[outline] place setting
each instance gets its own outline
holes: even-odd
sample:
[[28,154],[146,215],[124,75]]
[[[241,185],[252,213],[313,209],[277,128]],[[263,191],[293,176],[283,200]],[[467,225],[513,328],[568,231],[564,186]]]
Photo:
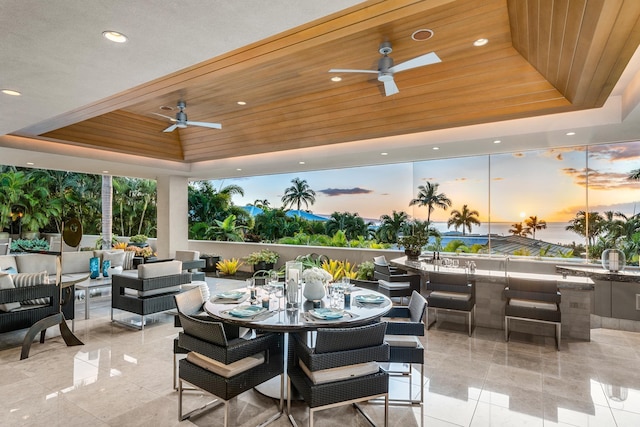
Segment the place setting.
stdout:
[[359,316],[346,310],[338,308],[323,307],[321,308],[315,308],[308,311],[302,313],[302,317],[306,322],[321,323],[329,323],[341,320],[345,318],[353,319]]
[[273,311],[261,306],[255,305],[239,305],[239,306],[226,310],[221,311],[220,314],[224,317],[231,319],[258,320],[263,320],[271,316],[277,312]]
[[371,294],[359,294],[354,296],[354,301],[357,307],[365,308],[384,307],[390,303],[385,297],[381,295]]
[[249,296],[248,292],[238,291],[227,291],[216,294],[211,298],[211,302],[218,304],[239,304],[247,300]]

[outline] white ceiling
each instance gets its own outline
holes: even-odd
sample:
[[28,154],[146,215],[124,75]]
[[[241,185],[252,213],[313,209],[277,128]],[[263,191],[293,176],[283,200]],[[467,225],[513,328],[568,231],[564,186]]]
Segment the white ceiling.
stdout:
[[[639,140],[640,134],[640,54],[636,53],[605,106],[601,109],[473,126],[279,153],[190,164],[155,160],[37,141],[7,134],[20,132],[35,133],[53,118],[178,70],[359,3],[353,0],[298,1],[294,0],[241,0],[188,0],[177,2],[158,0],[68,0],[62,1],[0,0],[0,26],[3,36],[0,45],[0,89],[8,88],[23,92],[20,98],[0,94],[0,136],[0,163],[25,166],[32,161],[36,167],[98,173],[156,178],[161,175],[182,175],[194,178],[216,178],[289,172],[515,151],[538,148]],[[112,44],[100,36],[103,30],[117,30],[129,36],[129,42],[122,45]],[[569,129],[577,134],[571,137],[565,135]],[[494,139],[502,140],[501,144],[493,144]]]

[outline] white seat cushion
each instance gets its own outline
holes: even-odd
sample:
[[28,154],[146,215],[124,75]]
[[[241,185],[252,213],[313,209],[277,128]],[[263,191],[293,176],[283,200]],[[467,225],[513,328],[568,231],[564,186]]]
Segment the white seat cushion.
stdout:
[[384,339],[390,346],[395,347],[399,347],[416,348],[420,346],[420,342],[416,336],[406,335],[385,335]]
[[311,381],[315,384],[321,384],[352,378],[373,374],[379,371],[379,366],[377,362],[369,362],[344,366],[315,371],[310,371],[303,362],[299,359],[299,366]]
[[175,285],[175,286],[160,288],[151,290],[143,291],[139,291],[134,289],[128,288],[124,288],[124,294],[137,297],[147,297],[164,294],[178,292],[182,289],[182,285]]
[[511,306],[529,308],[539,309],[552,311],[556,311],[559,309],[555,303],[539,301],[535,300],[521,299],[512,298],[509,302],[510,307]]
[[155,278],[164,276],[182,274],[182,262],[174,260],[174,261],[157,262],[153,263],[147,263],[138,265],[138,278],[143,279]]
[[190,352],[187,356],[188,361],[204,369],[226,378],[232,377],[259,365],[263,364],[265,360],[263,353],[256,354],[234,362],[228,365],[195,352]]
[[431,297],[448,299],[466,301],[470,300],[471,296],[470,294],[464,293],[453,292],[439,291],[432,291],[429,296]]
[[409,282],[391,282],[384,280],[378,280],[379,284],[380,287],[391,290],[407,289],[411,287]]

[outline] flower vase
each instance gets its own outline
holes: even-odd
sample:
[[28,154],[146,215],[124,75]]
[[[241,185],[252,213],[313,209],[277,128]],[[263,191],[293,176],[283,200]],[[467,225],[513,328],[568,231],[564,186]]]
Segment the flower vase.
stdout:
[[310,301],[318,301],[322,299],[325,295],[325,287],[323,281],[313,280],[305,283],[303,292],[303,296]]
[[102,264],[102,273],[103,277],[109,277],[109,268],[110,270],[111,261],[109,260],[104,260]]
[[90,274],[90,278],[92,279],[96,279],[99,277],[100,273],[100,258],[98,257],[93,257],[89,259]]

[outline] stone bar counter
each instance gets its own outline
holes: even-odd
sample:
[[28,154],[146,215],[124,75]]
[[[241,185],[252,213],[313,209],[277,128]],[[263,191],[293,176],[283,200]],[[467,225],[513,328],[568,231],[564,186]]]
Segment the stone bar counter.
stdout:
[[640,270],[636,267],[627,267],[622,271],[613,272],[596,265],[558,265],[555,270],[564,277],[574,276],[590,278],[595,284],[592,312],[592,327],[601,327],[640,332]]
[[[463,274],[476,281],[476,326],[500,329],[504,328],[505,299],[503,293],[510,277],[546,281],[555,281],[561,293],[562,337],[583,340],[590,340],[591,318],[594,290],[594,282],[590,277],[557,274],[549,266],[542,263],[539,266],[540,273],[536,273],[534,268],[524,264],[517,265],[514,261],[507,258],[495,259],[489,261],[480,259],[473,261],[478,263],[478,267],[473,272],[466,267],[471,258],[463,257],[451,257],[459,260],[460,267],[452,267],[434,264],[425,260],[412,261],[404,257],[391,260],[392,264],[404,269],[421,274],[424,278],[422,290],[426,294],[425,284],[430,272],[435,272],[449,274]],[[452,313],[447,319],[456,322],[461,322],[465,319]],[[539,325],[536,330],[529,329],[530,333],[540,334]],[[552,329],[541,334],[553,336]],[[521,332],[527,332],[526,326]]]

